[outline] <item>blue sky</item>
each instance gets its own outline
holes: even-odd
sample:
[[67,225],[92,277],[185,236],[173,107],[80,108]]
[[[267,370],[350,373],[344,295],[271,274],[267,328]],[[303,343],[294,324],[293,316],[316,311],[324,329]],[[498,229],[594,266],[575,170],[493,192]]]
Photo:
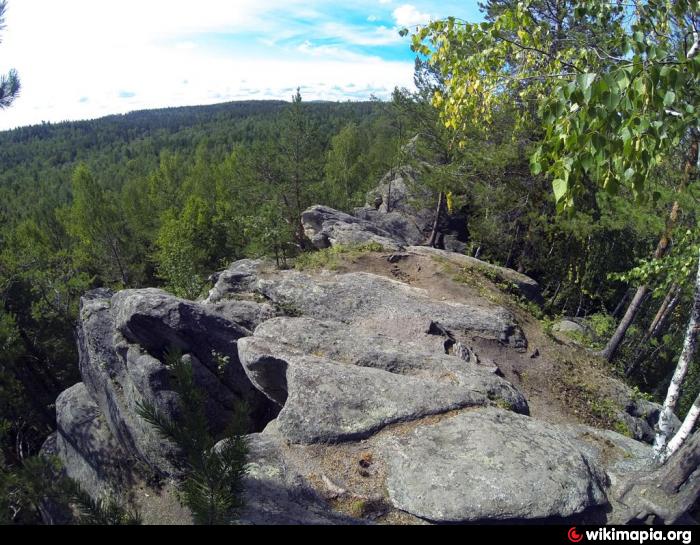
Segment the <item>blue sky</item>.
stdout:
[[35,123],[92,118],[146,108],[216,103],[231,100],[289,98],[298,85],[305,100],[361,100],[374,95],[385,99],[395,86],[412,86],[413,60],[409,38],[400,38],[397,30],[451,15],[470,20],[481,19],[476,0],[455,1],[347,0],[337,2],[314,0],[76,0],[9,0],[6,25],[0,45],[0,71],[17,68],[23,84],[22,94],[10,109],[0,112],[0,130]]

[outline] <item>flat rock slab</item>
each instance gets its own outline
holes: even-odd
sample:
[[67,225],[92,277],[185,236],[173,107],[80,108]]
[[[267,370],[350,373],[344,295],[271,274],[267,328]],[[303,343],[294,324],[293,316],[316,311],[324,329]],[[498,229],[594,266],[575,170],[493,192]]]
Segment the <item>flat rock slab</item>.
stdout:
[[496,340],[517,349],[527,348],[527,340],[511,313],[502,307],[484,303],[466,304],[432,299],[426,291],[374,274],[361,272],[342,274],[322,273],[312,276],[295,271],[282,271],[273,278],[258,280],[255,290],[275,303],[292,309],[299,315],[309,316],[322,320],[331,320],[359,325],[366,329],[397,338],[409,340],[425,334],[432,322],[438,322],[459,340],[460,336],[469,334]]
[[262,324],[255,330],[255,337],[270,339],[292,346],[304,353],[328,358],[335,361],[365,367],[372,367],[394,373],[431,378],[437,380],[456,379],[460,382],[471,383],[474,377],[481,378],[490,373],[490,369],[446,352],[444,336],[426,333],[416,336],[411,340],[396,338],[357,326],[329,320],[318,320],[307,317],[276,317]]
[[386,438],[380,447],[388,467],[387,487],[391,502],[398,508],[425,519],[440,522],[464,522],[494,520],[546,519],[552,517],[567,517],[608,502],[603,490],[607,480],[605,473],[564,428],[495,408],[480,408],[463,412],[434,424],[418,426],[406,435]]

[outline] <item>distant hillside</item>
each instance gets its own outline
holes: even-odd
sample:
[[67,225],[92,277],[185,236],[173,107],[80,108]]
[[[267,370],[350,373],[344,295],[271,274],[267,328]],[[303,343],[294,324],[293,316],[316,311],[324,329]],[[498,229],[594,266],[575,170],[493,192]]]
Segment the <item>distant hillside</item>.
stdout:
[[[71,171],[79,161],[86,162],[104,186],[118,190],[127,179],[146,175],[156,168],[162,151],[178,152],[186,156],[193,156],[198,145],[205,145],[216,156],[224,156],[236,143],[250,143],[276,137],[278,117],[288,104],[283,101],[241,101],[213,105],[145,110],[87,121],[47,123],[0,132],[0,195],[5,204],[0,206],[5,209],[10,201],[18,201],[12,208],[25,209],[25,196],[34,197],[37,191],[61,202],[66,200]],[[326,141],[349,121],[359,121],[377,112],[383,106],[375,102],[340,103],[311,102],[305,105],[319,130],[321,140]]]

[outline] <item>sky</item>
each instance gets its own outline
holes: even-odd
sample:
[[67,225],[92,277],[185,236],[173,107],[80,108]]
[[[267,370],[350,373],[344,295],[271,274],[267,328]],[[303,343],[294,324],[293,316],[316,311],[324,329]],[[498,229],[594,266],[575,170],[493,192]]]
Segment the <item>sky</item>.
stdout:
[[360,100],[375,96],[387,99],[394,87],[412,87],[414,54],[410,50],[410,37],[401,38],[397,31],[451,15],[472,21],[481,19],[476,0],[344,0],[340,2],[314,0],[105,0],[8,0],[5,29],[0,35],[0,74],[14,67],[20,74],[22,93],[10,108],[0,112],[0,130],[33,124],[93,118],[151,108],[220,103],[233,100],[266,99],[289,100],[298,86],[304,100]]

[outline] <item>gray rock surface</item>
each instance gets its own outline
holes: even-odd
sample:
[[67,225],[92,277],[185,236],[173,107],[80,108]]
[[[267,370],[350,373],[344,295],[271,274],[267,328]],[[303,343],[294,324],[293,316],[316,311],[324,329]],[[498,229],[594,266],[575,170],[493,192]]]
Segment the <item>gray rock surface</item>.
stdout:
[[425,291],[388,278],[368,273],[322,274],[314,277],[295,271],[282,271],[273,279],[262,279],[256,285],[256,289],[267,298],[276,303],[292,307],[296,312],[323,320],[332,320],[344,323],[361,323],[365,329],[373,329],[376,333],[409,340],[424,335],[432,322],[437,322],[453,333],[458,340],[468,334],[496,340],[517,349],[524,350],[527,346],[527,340],[510,312],[501,307],[479,303],[469,305],[448,301],[437,301],[429,297]]
[[419,425],[408,435],[388,438],[381,448],[389,468],[387,487],[390,498],[396,507],[432,521],[453,522],[500,520],[545,519],[551,517],[566,517],[606,503],[604,488],[607,482],[606,475],[563,428],[495,408],[482,408],[460,413],[435,424]]
[[393,239],[403,242],[408,245],[419,244],[423,243],[427,239],[416,223],[414,218],[398,212],[393,212],[385,213],[368,207],[355,209],[354,216],[379,227]]
[[267,320],[275,317],[278,313],[271,305],[243,299],[225,299],[208,305],[213,311],[223,316],[229,321],[240,325],[252,331],[259,325]]
[[564,319],[555,323],[552,327],[552,331],[560,332],[565,333],[571,333],[584,335],[588,333],[588,329],[583,325],[575,321],[568,319]]
[[[625,423],[629,431],[634,439],[648,443],[653,443],[656,434],[655,429],[662,408],[660,404],[641,398],[630,397],[627,391],[622,390],[618,392],[618,405],[622,406],[623,410],[619,412],[618,419]],[[674,433],[681,427],[681,421],[674,415],[672,415],[672,433]]]
[[132,461],[110,431],[97,405],[92,399],[83,383],[79,383],[61,394],[56,400],[57,432],[54,449],[63,463],[67,475],[78,482],[84,490],[94,498],[104,499],[119,493],[121,488],[128,484],[127,480],[131,472]]
[[293,470],[286,462],[280,449],[279,442],[274,436],[262,434],[248,435],[248,456],[247,473],[244,479],[244,494],[245,508],[240,517],[241,524],[281,524],[285,525],[294,524],[355,524],[359,521],[335,512],[320,496],[302,475]]
[[398,233],[390,233],[371,221],[361,219],[325,206],[314,206],[303,212],[301,220],[306,235],[317,249],[322,249],[337,245],[358,245],[372,243],[376,243],[388,249],[395,250],[409,243],[398,238]]
[[202,302],[205,304],[216,303],[233,295],[250,291],[259,271],[263,265],[263,260],[258,260],[244,259],[232,263],[229,268],[213,276],[214,286],[210,291],[207,298]]
[[[414,217],[422,211],[422,203],[430,197],[430,192],[418,183],[420,175],[416,169],[410,166],[403,166],[390,170],[380,181],[378,185],[367,193],[367,206],[375,209],[381,213],[399,212]],[[426,217],[417,221],[420,229],[427,228],[431,220],[430,211],[425,210]]]
[[492,400],[526,411],[528,406],[521,394],[505,381],[487,372],[476,370],[466,371],[460,375],[448,372],[428,378],[397,374],[380,369],[341,363],[321,357],[306,355],[304,351],[269,338],[250,337],[240,341],[241,360],[252,381],[273,400],[283,406],[277,420],[280,433],[287,439],[296,443],[338,442],[363,438],[392,423],[408,421],[465,407],[489,404]]

